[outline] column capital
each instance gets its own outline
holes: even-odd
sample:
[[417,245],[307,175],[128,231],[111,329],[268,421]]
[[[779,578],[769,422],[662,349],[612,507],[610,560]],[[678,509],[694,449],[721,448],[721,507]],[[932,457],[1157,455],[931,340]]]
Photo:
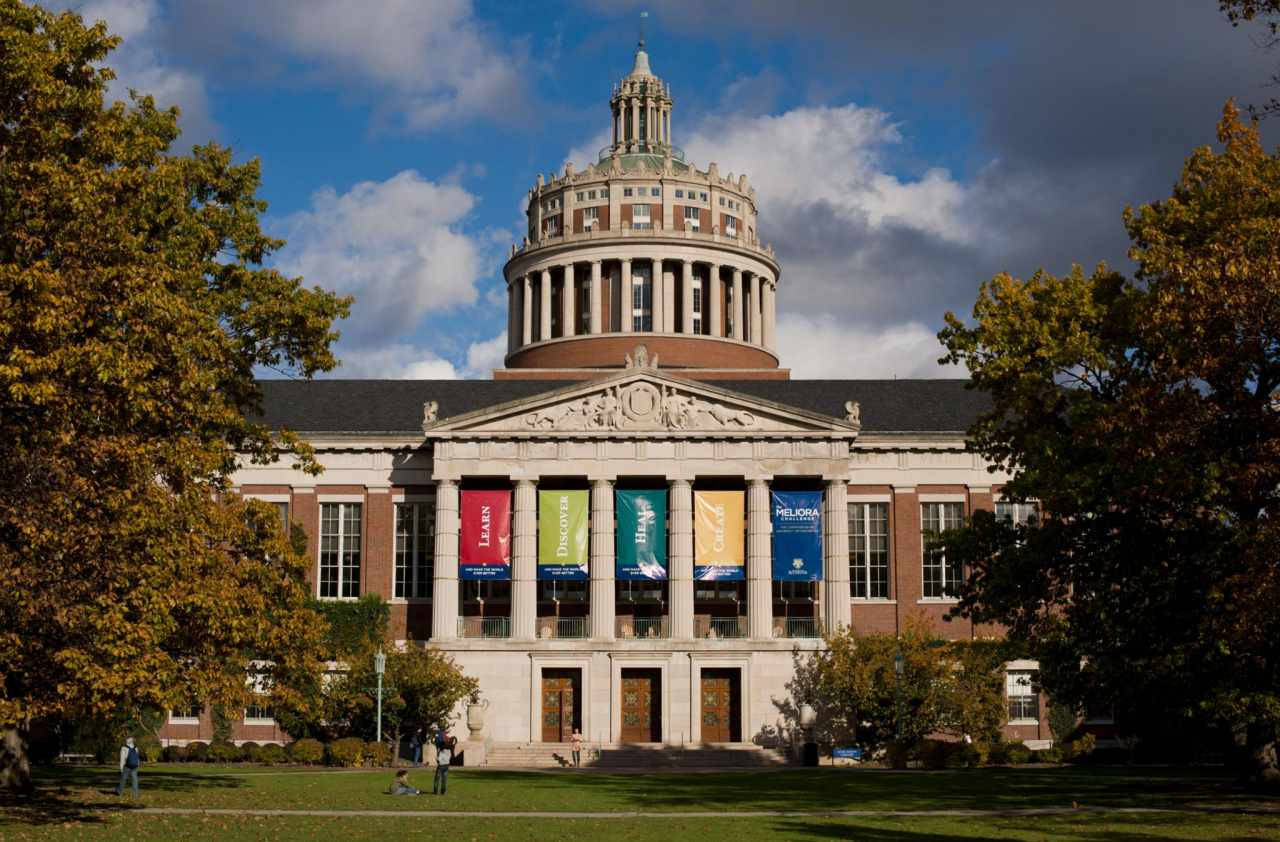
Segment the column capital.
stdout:
[[590,263],[594,265],[598,265],[602,263],[604,261],[600,258],[595,258],[590,260]]
[[588,480],[593,486],[600,485],[610,485],[616,481],[616,475],[600,476],[588,475]]
[[528,478],[519,478],[515,480],[516,488],[530,486],[528,487],[536,486],[537,482],[536,480]]

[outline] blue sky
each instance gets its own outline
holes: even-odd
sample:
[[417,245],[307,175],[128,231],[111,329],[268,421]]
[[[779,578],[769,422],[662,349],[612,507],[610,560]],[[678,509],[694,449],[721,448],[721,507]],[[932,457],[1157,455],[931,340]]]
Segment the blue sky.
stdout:
[[782,360],[799,377],[960,376],[938,367],[935,333],[947,308],[968,313],[980,283],[998,272],[1066,271],[1072,262],[1125,264],[1122,207],[1166,196],[1184,156],[1208,141],[1225,98],[1259,101],[1279,60],[1219,17],[1214,0],[1146,0],[1124,3],[855,4],[776,0],[526,3],[449,0],[236,0],[94,0],[67,4],[90,19],[102,19],[126,41],[109,62],[120,74],[115,94],[133,86],[183,108],[184,144],[216,140],[262,162],[268,230],[289,240],[277,263],[316,284],[358,297],[338,349],[344,363],[336,377],[487,377],[506,347],[502,260],[521,231],[523,198],[538,173],[560,168],[569,156],[581,167],[604,141],[610,84],[631,68],[640,10],[644,8],[652,67],[674,90],[673,133],[694,164],[747,173],[759,192],[762,237],[775,243],[782,265],[779,332]]

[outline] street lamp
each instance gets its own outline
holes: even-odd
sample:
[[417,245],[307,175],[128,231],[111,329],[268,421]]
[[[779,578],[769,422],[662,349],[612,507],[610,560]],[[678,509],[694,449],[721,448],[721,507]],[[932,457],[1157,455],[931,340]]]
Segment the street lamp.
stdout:
[[374,666],[377,679],[377,708],[376,731],[376,742],[381,743],[383,677],[385,669],[386,656],[380,648],[374,657]]

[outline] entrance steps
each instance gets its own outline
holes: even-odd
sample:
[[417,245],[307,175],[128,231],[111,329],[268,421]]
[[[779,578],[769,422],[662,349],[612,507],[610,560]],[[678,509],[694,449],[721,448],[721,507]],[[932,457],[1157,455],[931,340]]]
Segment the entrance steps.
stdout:
[[[781,750],[760,747],[749,743],[730,743],[679,747],[656,744],[628,744],[584,745],[582,761],[584,767],[603,769],[647,769],[676,771],[694,769],[761,768],[781,766],[788,763],[787,755]],[[507,743],[493,742],[487,750],[486,765],[500,767],[554,768],[573,766],[570,743]]]

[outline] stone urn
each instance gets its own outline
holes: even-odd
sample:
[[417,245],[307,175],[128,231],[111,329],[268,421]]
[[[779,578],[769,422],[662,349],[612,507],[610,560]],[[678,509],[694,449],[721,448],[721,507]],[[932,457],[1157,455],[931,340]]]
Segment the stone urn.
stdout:
[[485,715],[489,704],[488,700],[480,701],[478,700],[467,705],[466,725],[470,731],[470,739],[474,741],[478,741],[485,726]]

